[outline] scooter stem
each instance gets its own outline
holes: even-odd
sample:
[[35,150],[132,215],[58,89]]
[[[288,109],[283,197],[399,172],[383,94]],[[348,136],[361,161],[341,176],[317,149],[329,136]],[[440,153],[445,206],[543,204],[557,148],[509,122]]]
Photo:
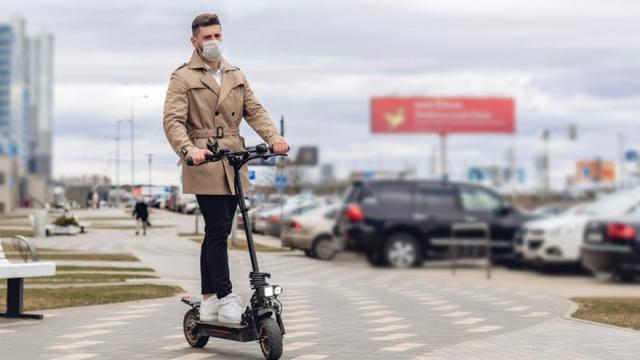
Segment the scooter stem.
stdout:
[[234,179],[236,194],[238,198],[238,202],[242,215],[245,231],[246,238],[248,249],[250,255],[252,270],[255,273],[259,272],[259,270],[255,248],[251,229],[252,229],[246,206],[244,195],[242,187],[242,182],[240,176],[240,169],[236,166],[234,166]]

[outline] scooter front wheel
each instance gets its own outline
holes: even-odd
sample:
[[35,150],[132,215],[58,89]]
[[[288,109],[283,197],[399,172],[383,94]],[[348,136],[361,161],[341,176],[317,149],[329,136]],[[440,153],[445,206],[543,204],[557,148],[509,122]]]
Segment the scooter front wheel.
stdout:
[[260,321],[259,332],[259,340],[262,352],[267,360],[278,360],[282,355],[283,349],[281,329],[273,318],[267,318]]
[[199,313],[195,309],[191,309],[184,315],[183,325],[183,329],[186,341],[191,347],[198,348],[203,348],[207,343],[210,337],[206,336],[198,336],[198,326],[197,322],[199,318]]

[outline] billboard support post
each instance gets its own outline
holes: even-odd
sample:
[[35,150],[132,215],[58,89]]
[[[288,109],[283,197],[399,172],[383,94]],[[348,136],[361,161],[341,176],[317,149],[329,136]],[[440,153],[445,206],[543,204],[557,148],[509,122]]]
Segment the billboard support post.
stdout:
[[447,182],[449,175],[448,177],[447,150],[447,134],[445,133],[441,133],[439,134],[440,144],[440,153],[441,157],[440,161],[441,165],[441,177],[443,182]]

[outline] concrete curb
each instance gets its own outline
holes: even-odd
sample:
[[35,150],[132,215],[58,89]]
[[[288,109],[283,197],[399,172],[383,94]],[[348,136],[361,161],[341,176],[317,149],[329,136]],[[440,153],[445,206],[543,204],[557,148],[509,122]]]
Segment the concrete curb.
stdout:
[[561,318],[565,320],[577,322],[585,324],[607,328],[611,329],[622,330],[640,335],[640,331],[629,328],[615,326],[613,325],[602,323],[592,321],[583,319],[575,318],[572,316],[579,308],[579,304],[567,298],[571,305],[569,311],[564,314]]

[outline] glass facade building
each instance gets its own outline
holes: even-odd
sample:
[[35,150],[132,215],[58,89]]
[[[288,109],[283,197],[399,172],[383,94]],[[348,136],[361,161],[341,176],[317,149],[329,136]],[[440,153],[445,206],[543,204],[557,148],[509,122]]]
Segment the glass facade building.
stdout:
[[[7,23],[0,22],[0,212],[8,211],[25,199],[32,198],[42,202],[46,201],[46,185],[51,181],[53,94],[53,50],[54,44],[53,35],[47,34],[27,37],[25,21],[21,18],[16,18]],[[35,192],[30,182],[46,184]]]
[[53,95],[53,56],[54,40],[52,34],[44,34],[31,37],[26,36],[24,19],[17,18],[9,24],[0,24],[0,153],[18,158],[20,164],[26,173],[39,175],[51,180],[51,174]]

